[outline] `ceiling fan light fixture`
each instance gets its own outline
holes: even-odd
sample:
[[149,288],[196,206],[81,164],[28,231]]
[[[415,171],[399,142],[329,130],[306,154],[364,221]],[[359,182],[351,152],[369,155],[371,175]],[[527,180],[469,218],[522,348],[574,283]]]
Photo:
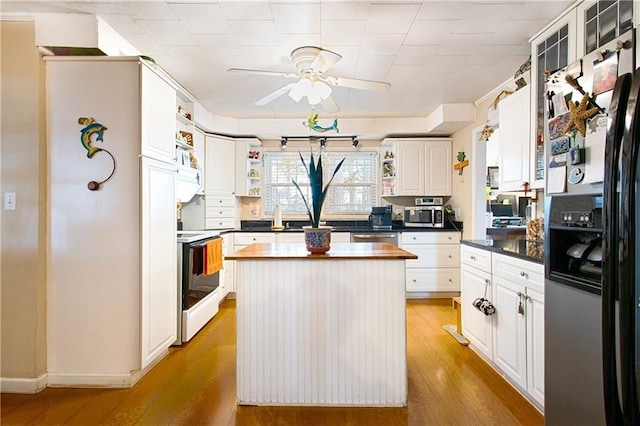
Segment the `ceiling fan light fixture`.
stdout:
[[305,77],[303,77],[295,84],[289,92],[289,95],[294,101],[299,102],[301,98],[308,95],[312,88],[312,84],[310,80]]

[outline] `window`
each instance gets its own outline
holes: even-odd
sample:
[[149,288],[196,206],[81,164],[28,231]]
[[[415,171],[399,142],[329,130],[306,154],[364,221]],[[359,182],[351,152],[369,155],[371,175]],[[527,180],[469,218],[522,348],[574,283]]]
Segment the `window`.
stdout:
[[[325,173],[324,184],[326,185],[337,164],[342,158],[346,159],[331,185],[323,206],[323,218],[334,216],[357,215],[368,214],[376,203],[378,162],[377,153],[370,151],[353,152],[349,151],[325,151],[322,155],[323,169]],[[297,181],[310,203],[309,182],[298,152],[268,151],[264,152],[265,169],[264,176],[265,180],[264,211],[266,215],[272,215],[276,204],[280,205],[283,212],[296,215],[306,215],[306,209],[303,201],[293,183],[292,178]],[[309,152],[302,152],[305,162],[309,162]],[[317,162],[317,153],[313,154]]]

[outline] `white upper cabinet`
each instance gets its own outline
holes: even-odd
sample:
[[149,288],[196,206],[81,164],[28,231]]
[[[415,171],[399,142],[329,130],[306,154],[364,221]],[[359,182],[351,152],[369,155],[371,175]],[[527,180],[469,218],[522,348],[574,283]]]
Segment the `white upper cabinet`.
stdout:
[[[578,57],[582,57],[594,51],[598,48],[626,33],[633,28],[633,22],[637,25],[638,3],[629,0],[607,1],[586,0],[576,7],[577,31],[577,41],[576,45]],[[634,12],[637,16],[634,18]],[[634,3],[636,6],[634,11]]]
[[500,147],[499,184],[500,191],[520,191],[524,182],[529,182],[529,130],[530,86],[527,85],[502,100],[499,104]]
[[425,195],[425,148],[424,141],[420,140],[408,140],[396,143],[396,165],[397,169],[396,182],[396,195]]
[[212,193],[232,195],[235,190],[235,144],[233,139],[220,136],[207,134],[205,140],[206,173],[205,190],[207,194]]
[[141,68],[141,113],[142,119],[141,136],[142,140],[141,152],[143,156],[167,162],[175,162],[175,145],[176,123],[175,117],[176,91],[171,85],[143,64]]
[[531,55],[532,59],[530,85],[531,89],[530,128],[530,178],[529,182],[532,188],[544,188],[545,177],[544,136],[545,86],[544,76],[545,70],[552,72],[564,67],[576,60],[576,14],[575,9],[566,14],[533,39],[531,43]]
[[[384,153],[388,152],[393,153],[393,159],[382,159],[383,167],[390,161],[389,165],[391,176],[387,176],[383,168],[383,196],[393,195],[400,196],[447,196],[451,194],[452,158],[452,144],[450,139],[440,138],[410,138],[394,139],[390,138],[383,140],[380,152]],[[391,178],[391,183],[384,181]]]
[[442,195],[447,196],[452,194],[452,146],[451,141],[447,140],[428,141],[425,143],[426,157],[425,195],[434,196]]

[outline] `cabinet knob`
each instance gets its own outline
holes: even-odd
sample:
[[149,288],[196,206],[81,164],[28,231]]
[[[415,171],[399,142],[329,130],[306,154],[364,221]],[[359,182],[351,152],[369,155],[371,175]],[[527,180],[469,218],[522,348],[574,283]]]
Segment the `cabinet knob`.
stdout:
[[476,260],[476,257],[474,256],[470,256],[470,259],[474,261]]
[[224,201],[220,200],[219,199],[219,203],[222,203]]
[[485,285],[490,285],[490,280],[488,279],[483,280],[485,281]]
[[520,276],[526,279],[528,279],[528,274],[526,272],[522,271],[520,272]]
[[452,282],[453,281],[450,277],[448,280],[448,282]]
[[415,279],[411,280],[415,283],[418,281]]
[[448,255],[449,258],[452,259],[452,255]]

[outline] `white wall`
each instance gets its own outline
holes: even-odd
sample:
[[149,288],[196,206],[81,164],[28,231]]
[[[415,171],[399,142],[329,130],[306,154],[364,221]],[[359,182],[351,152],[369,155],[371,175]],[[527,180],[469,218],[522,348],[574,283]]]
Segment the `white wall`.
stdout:
[[35,42],[34,24],[30,21],[0,21],[1,57],[1,106],[0,173],[1,193],[12,192],[17,193],[17,209],[13,211],[1,211],[1,247],[0,251],[1,319],[0,333],[2,390],[6,392],[13,383],[12,378],[33,379],[27,385],[35,385],[35,379],[45,374],[47,369],[46,350],[46,273],[45,250],[46,222],[46,147],[44,129],[44,104],[42,63]]

